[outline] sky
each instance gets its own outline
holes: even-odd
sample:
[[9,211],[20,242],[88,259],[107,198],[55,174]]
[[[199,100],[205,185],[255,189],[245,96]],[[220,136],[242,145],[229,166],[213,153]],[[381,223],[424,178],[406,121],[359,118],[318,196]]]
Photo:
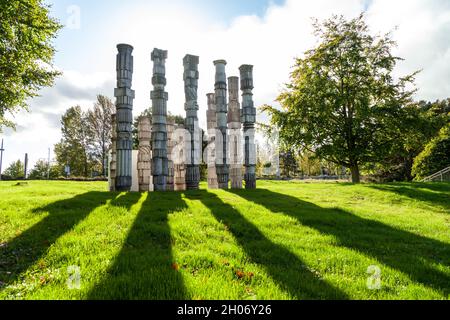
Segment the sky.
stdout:
[[[24,158],[25,153],[29,153],[30,167],[39,159],[46,159],[49,147],[53,158],[53,147],[61,138],[60,122],[61,116],[70,107],[80,105],[84,110],[92,107],[98,93],[114,98],[116,44],[127,43],[134,47],[134,65],[133,88],[136,92],[133,111],[135,116],[151,105],[150,98],[152,70],[150,55],[153,48],[168,50],[169,54],[166,65],[169,99],[168,104],[169,112],[184,115],[183,57],[187,54],[200,55],[199,104],[200,127],[206,128],[207,93],[214,91],[214,60],[223,59],[227,61],[227,76],[239,76],[238,67],[243,64],[254,64],[254,95],[255,105],[272,104],[288,80],[295,59],[317,44],[317,39],[312,35],[311,18],[326,19],[337,13],[352,19],[364,11],[372,33],[378,34],[393,31],[393,37],[398,44],[393,53],[405,59],[396,67],[395,74],[399,76],[422,70],[417,79],[417,99],[432,100],[450,97],[450,0],[228,0],[168,0],[164,1],[148,0],[56,0],[47,2],[52,5],[51,14],[65,25],[55,41],[56,50],[55,67],[64,73],[57,80],[54,87],[41,90],[39,97],[29,101],[30,112],[19,112],[13,119],[17,125],[16,131],[7,128],[0,136],[4,141],[3,171],[11,161]],[[259,115],[259,121],[265,121],[264,115]]]

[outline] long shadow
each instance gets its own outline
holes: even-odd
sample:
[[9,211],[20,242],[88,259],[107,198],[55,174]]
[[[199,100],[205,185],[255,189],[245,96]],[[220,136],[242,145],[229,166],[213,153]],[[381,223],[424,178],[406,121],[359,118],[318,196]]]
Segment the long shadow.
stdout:
[[295,197],[282,194],[263,189],[259,189],[249,192],[241,190],[231,192],[245,199],[265,207],[274,213],[281,213],[295,218],[304,225],[315,229],[324,234],[335,236],[342,246],[353,249],[376,259],[382,263],[406,274],[414,281],[419,282],[426,286],[433,288],[448,296],[450,292],[450,276],[432,267],[431,263],[440,263],[447,267],[450,266],[450,245],[446,243],[421,236],[389,226],[380,222],[365,219],[340,209],[327,209],[308,202],[303,201]]
[[7,243],[4,247],[0,248],[0,281],[5,286],[13,283],[19,279],[20,275],[45,255],[50,246],[59,238],[72,229],[83,220],[96,208],[103,205],[114,196],[110,193],[104,192],[88,192],[69,199],[61,200],[33,210],[34,213],[41,212],[48,212],[48,215],[40,221]]
[[429,203],[432,205],[436,205],[441,207],[447,210],[450,210],[450,184],[437,183],[435,184],[415,183],[406,185],[402,184],[395,184],[375,185],[371,186],[371,188],[382,191],[392,192],[397,194],[403,196]]
[[108,271],[105,278],[89,292],[88,298],[95,300],[101,299],[146,300],[180,300],[188,298],[181,275],[173,266],[173,261],[171,234],[168,222],[168,215],[173,212],[179,211],[187,206],[177,191],[168,193],[148,193],[146,198],[128,234],[124,244]]
[[194,192],[187,192],[186,197],[191,199],[200,200],[205,206],[209,208],[216,220],[226,225],[236,240],[253,262],[262,266],[273,280],[279,284],[281,288],[297,299],[348,299],[347,295],[337,288],[329,284],[325,281],[317,277],[314,273],[310,271],[302,260],[283,246],[272,242],[254,225],[229,204],[225,203],[215,194],[204,191],[198,191]]

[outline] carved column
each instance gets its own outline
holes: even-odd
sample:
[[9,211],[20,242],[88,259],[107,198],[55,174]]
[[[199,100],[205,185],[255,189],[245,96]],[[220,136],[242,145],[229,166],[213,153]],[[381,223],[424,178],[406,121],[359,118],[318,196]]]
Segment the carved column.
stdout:
[[242,96],[242,105],[241,122],[243,123],[244,131],[244,141],[245,145],[244,150],[244,155],[245,175],[244,177],[246,189],[256,189],[256,152],[254,139],[255,139],[256,108],[254,106],[252,89],[253,90],[253,65],[243,65],[239,68],[240,72]]
[[117,128],[116,119],[116,114],[112,114],[111,117],[111,126],[112,130],[111,143],[111,154],[109,170],[110,180],[110,191],[115,191],[116,189],[116,172],[117,158],[116,160],[117,154],[117,150],[116,146],[117,142],[117,135],[116,126]]
[[175,190],[174,181],[175,172],[173,155],[172,156],[176,141],[174,141],[175,123],[176,122],[172,119],[168,119],[167,122],[167,138],[168,136],[167,145],[168,167],[167,190],[169,191],[173,191]]
[[186,135],[185,133],[185,129],[183,125],[176,125],[174,133],[172,139],[174,143],[174,149],[172,150],[172,154],[174,165],[174,187],[175,191],[182,191],[186,190],[186,166],[185,161],[186,157],[185,153],[187,149],[185,145],[185,139]]
[[186,116],[185,127],[190,133],[189,141],[185,141],[187,148],[188,155],[188,160],[186,168],[186,188],[189,190],[199,190],[200,174],[200,168],[199,170],[201,148],[199,138],[199,129],[197,112],[199,108],[197,101],[198,94],[197,96],[199,74],[198,70],[199,56],[187,55],[183,58],[184,70],[185,96],[186,101],[185,106]]
[[152,170],[154,189],[156,191],[166,191],[167,184],[168,170],[167,145],[167,108],[168,94],[165,90],[166,81],[165,74],[165,62],[168,55],[167,51],[155,49],[152,53],[151,58],[154,64],[152,83],[155,89],[151,92],[152,108]]
[[217,124],[216,110],[215,101],[215,97],[214,93],[209,93],[211,94],[207,94],[207,99],[208,109],[206,114],[207,118],[208,142],[207,156],[208,178],[208,189],[218,189],[218,184],[216,171],[215,150],[215,139]]
[[125,44],[119,44],[117,47],[118,51],[117,58],[117,88],[115,89],[116,105],[116,118],[117,144],[116,142],[117,153],[116,157],[117,161],[116,180],[115,182],[117,191],[130,191],[132,184],[132,126],[133,118],[132,111],[135,92],[131,89],[132,83],[133,65],[132,46]]
[[218,60],[213,62],[216,68],[215,85],[215,94],[216,116],[217,121],[216,146],[216,171],[218,182],[219,189],[228,189],[229,175],[229,167],[227,159],[227,82],[225,68],[226,64],[227,64],[225,60]]
[[228,80],[229,97],[228,112],[228,126],[229,136],[228,134],[229,144],[228,146],[229,150],[230,175],[231,185],[233,189],[242,189],[242,169],[241,140],[241,127],[239,96],[239,77],[229,77]]
[[150,185],[151,181],[151,125],[149,117],[144,117],[139,118],[138,127],[138,131],[139,147],[137,169],[138,167],[139,191],[142,192],[147,192],[152,190]]

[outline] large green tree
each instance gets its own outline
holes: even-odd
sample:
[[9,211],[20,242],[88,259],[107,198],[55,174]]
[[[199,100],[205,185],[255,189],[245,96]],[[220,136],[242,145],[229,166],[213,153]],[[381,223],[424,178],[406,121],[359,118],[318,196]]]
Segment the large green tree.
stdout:
[[111,99],[102,95],[98,95],[97,100],[93,108],[88,111],[87,116],[92,156],[101,168],[102,174],[106,176],[106,169],[107,165],[106,162],[111,144],[112,128],[111,123],[112,115],[115,111],[115,106]]
[[390,150],[379,164],[370,164],[373,170],[373,175],[381,181],[409,181],[413,179],[414,175],[412,169],[415,158],[423,151],[429,142],[439,134],[439,130],[449,123],[450,117],[449,99],[440,101],[432,102],[421,101],[417,104],[413,104],[402,109],[403,116],[397,120],[395,139],[390,146]]
[[404,107],[411,104],[414,91],[410,87],[414,82],[415,73],[396,80],[392,74],[393,70],[400,58],[393,56],[391,50],[395,44],[390,35],[376,36],[371,35],[362,15],[354,19],[350,20],[335,16],[321,23],[315,21],[314,26],[315,34],[320,40],[318,46],[306,52],[303,58],[296,59],[295,68],[292,73],[290,82],[278,98],[282,110],[269,106],[264,106],[262,111],[267,111],[271,117],[271,123],[279,128],[281,142],[289,147],[312,151],[320,158],[351,169],[353,182],[358,183],[360,179],[360,165],[379,161],[391,150],[390,145],[394,142],[398,121],[404,114]]
[[11,114],[21,109],[27,109],[27,100],[37,95],[38,91],[43,87],[52,85],[55,78],[59,73],[53,69],[52,62],[55,51],[52,42],[61,26],[57,21],[49,16],[49,6],[44,4],[43,0],[1,0],[0,5],[0,122],[0,129],[5,126],[14,127],[13,123],[7,120],[7,113]]
[[54,146],[57,162],[63,167],[69,164],[71,171],[71,175],[88,177],[94,168],[94,163],[92,149],[92,140],[87,113],[83,112],[80,106],[76,106],[68,109],[62,117],[61,124],[62,138],[60,142]]

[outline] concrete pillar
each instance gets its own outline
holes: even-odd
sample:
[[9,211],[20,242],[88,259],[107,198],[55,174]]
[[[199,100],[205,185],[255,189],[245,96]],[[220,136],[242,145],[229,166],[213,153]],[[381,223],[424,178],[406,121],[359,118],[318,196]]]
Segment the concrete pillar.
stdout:
[[240,116],[239,89],[239,77],[229,77],[228,80],[229,97],[228,110],[228,139],[230,174],[231,185],[232,189],[242,189],[242,183],[243,179],[242,174],[242,155],[241,148],[242,144],[241,137],[241,128],[242,128]]
[[215,140],[217,124],[216,110],[215,101],[215,94],[210,92],[207,96],[207,103],[208,107],[206,116],[207,118],[208,145],[207,154],[207,159],[208,177],[207,177],[209,189],[218,189],[218,183],[216,171],[215,150]]
[[219,189],[228,189],[229,177],[229,168],[227,156],[227,103],[227,82],[225,68],[227,64],[225,60],[218,60],[213,62],[216,68],[215,83],[215,94],[216,116],[217,121],[216,142],[216,171],[218,182]]
[[116,191],[116,182],[115,184],[116,179],[117,157],[117,150],[116,146],[117,142],[117,135],[116,126],[117,128],[116,119],[116,114],[112,114],[111,119],[112,136],[111,141],[111,149],[110,160],[109,171],[110,191]]
[[199,108],[197,101],[198,93],[197,95],[199,74],[198,70],[199,56],[187,55],[183,58],[184,70],[185,96],[186,101],[185,106],[186,115],[185,128],[190,132],[189,141],[186,141],[187,151],[188,152],[187,159],[188,160],[186,168],[186,188],[189,190],[199,190],[200,174],[200,170],[199,166],[200,162],[201,146],[199,139],[199,129],[197,112]]
[[151,58],[154,64],[153,69],[153,74],[152,83],[155,89],[151,92],[152,108],[152,169],[154,189],[156,191],[166,191],[167,186],[168,170],[167,145],[167,108],[168,94],[165,90],[166,81],[165,74],[165,62],[168,56],[168,52],[160,49],[155,49],[152,53]]
[[151,151],[151,125],[150,118],[144,116],[139,119],[138,126],[138,131],[139,147],[137,165],[138,174],[139,192],[146,192],[151,191]]
[[132,126],[133,118],[132,111],[135,92],[131,89],[132,83],[133,65],[132,46],[125,44],[116,45],[118,50],[116,65],[117,77],[117,88],[115,89],[116,105],[116,129],[117,133],[116,152],[117,166],[115,183],[117,191],[130,191],[132,184]]
[[176,141],[173,140],[175,129],[175,121],[172,119],[168,119],[167,122],[167,138],[168,136],[167,144],[168,166],[168,171],[167,186],[166,190],[169,191],[174,191],[175,189],[174,182],[175,170],[174,165],[173,152],[175,145]]
[[245,173],[244,177],[246,189],[256,189],[256,159],[255,136],[256,109],[254,106],[252,89],[253,90],[253,65],[243,65],[239,68],[240,72],[242,96],[242,106],[241,119],[244,129],[244,157]]
[[175,125],[175,130],[172,137],[172,140],[174,144],[174,148],[172,150],[172,158],[174,165],[174,191],[186,191],[186,155],[185,153],[187,149],[185,144],[186,132],[184,125]]

